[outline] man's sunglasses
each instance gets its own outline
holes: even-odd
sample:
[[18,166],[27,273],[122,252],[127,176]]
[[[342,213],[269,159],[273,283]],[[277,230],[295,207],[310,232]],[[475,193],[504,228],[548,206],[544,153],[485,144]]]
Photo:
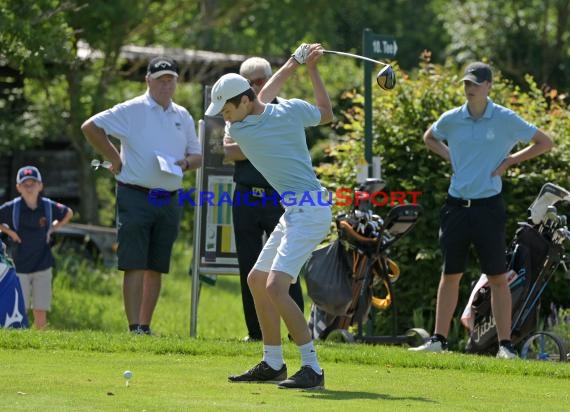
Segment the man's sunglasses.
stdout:
[[112,163],[109,161],[101,161],[97,159],[93,159],[90,164],[93,169],[96,170],[100,168],[100,167],[108,169],[112,166]]

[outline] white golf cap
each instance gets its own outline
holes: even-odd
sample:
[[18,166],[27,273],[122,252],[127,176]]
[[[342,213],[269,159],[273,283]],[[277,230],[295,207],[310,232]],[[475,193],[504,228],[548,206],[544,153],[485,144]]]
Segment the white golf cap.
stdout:
[[250,85],[247,79],[236,73],[229,73],[219,78],[214,85],[211,92],[211,102],[204,114],[208,116],[215,116],[220,112],[227,101],[228,100],[250,89]]

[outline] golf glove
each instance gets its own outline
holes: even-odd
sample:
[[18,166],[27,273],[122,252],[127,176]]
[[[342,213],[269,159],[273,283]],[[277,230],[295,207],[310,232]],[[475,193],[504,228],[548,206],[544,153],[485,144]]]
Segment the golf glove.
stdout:
[[295,52],[291,55],[299,64],[303,64],[306,62],[309,52],[309,44],[303,43],[295,50]]

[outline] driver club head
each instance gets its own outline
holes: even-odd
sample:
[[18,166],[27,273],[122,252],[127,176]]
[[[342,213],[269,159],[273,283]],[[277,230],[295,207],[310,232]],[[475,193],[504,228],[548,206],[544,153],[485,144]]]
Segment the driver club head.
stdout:
[[396,81],[396,77],[395,73],[393,69],[390,65],[387,65],[379,71],[376,78],[378,86],[384,90],[391,90],[395,87]]

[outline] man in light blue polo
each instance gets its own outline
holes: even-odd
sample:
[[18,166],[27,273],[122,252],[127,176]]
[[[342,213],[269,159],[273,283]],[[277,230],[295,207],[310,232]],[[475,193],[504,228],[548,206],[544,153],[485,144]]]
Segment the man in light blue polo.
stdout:
[[[464,105],[446,112],[424,133],[424,141],[429,149],[450,162],[453,171],[446,201],[440,213],[440,244],[445,259],[437,296],[435,332],[428,343],[409,350],[439,352],[447,350],[447,338],[452,317],[458,301],[459,283],[465,269],[469,246],[473,244],[478,256],[482,273],[487,275],[491,290],[491,305],[496,324],[498,339],[497,358],[510,359],[516,358],[516,352],[511,343],[511,296],[507,280],[505,231],[506,211],[501,194],[502,188],[501,177],[509,167],[545,153],[552,147],[552,140],[542,131],[522,119],[511,110],[494,103],[488,97],[492,83],[492,70],[487,64],[476,62],[467,66],[462,80],[467,101]],[[517,142],[532,143],[515,153],[509,154]]]
[[[226,133],[236,141],[245,155],[280,195],[288,192],[298,199],[308,195],[315,199],[312,205],[299,205],[284,199],[285,211],[266,243],[248,277],[248,283],[254,299],[257,316],[261,327],[264,350],[263,360],[245,373],[228,377],[231,382],[276,382],[282,388],[324,389],[324,373],[319,365],[313,343],[303,314],[288,293],[290,284],[297,281],[301,267],[314,249],[324,238],[330,229],[331,217],[330,204],[320,205],[317,199],[323,189],[313,170],[309,152],[306,143],[305,128],[331,122],[333,118],[330,100],[317,69],[317,62],[324,50],[320,44],[302,44],[291,57],[271,78],[260,92],[258,99],[246,78],[236,74],[223,75],[214,85],[211,94],[211,103],[205,114],[211,116],[221,113],[227,124]],[[312,83],[316,105],[297,99],[286,100],[277,104],[263,104],[273,100],[286,80],[302,63],[306,63],[308,73]],[[283,318],[301,354],[301,369],[287,379],[287,370],[283,358],[280,330],[280,318]]]
[[[145,79],[148,88],[145,94],[118,104],[93,116],[80,127],[86,138],[94,148],[113,164],[109,170],[116,175],[117,189],[118,269],[124,271],[123,296],[125,309],[130,331],[139,334],[151,334],[150,325],[160,292],[162,274],[169,271],[172,246],[177,236],[181,212],[176,196],[182,185],[183,171],[195,169],[202,165],[201,148],[196,135],[194,120],[185,108],[172,101],[178,79],[178,64],[168,56],[158,56],[149,62]],[[149,196],[156,198],[162,195],[163,207],[157,207],[149,202]],[[112,136],[121,141],[120,153],[107,137]],[[171,164],[163,168],[165,160]],[[159,187],[162,191],[153,191]]]

